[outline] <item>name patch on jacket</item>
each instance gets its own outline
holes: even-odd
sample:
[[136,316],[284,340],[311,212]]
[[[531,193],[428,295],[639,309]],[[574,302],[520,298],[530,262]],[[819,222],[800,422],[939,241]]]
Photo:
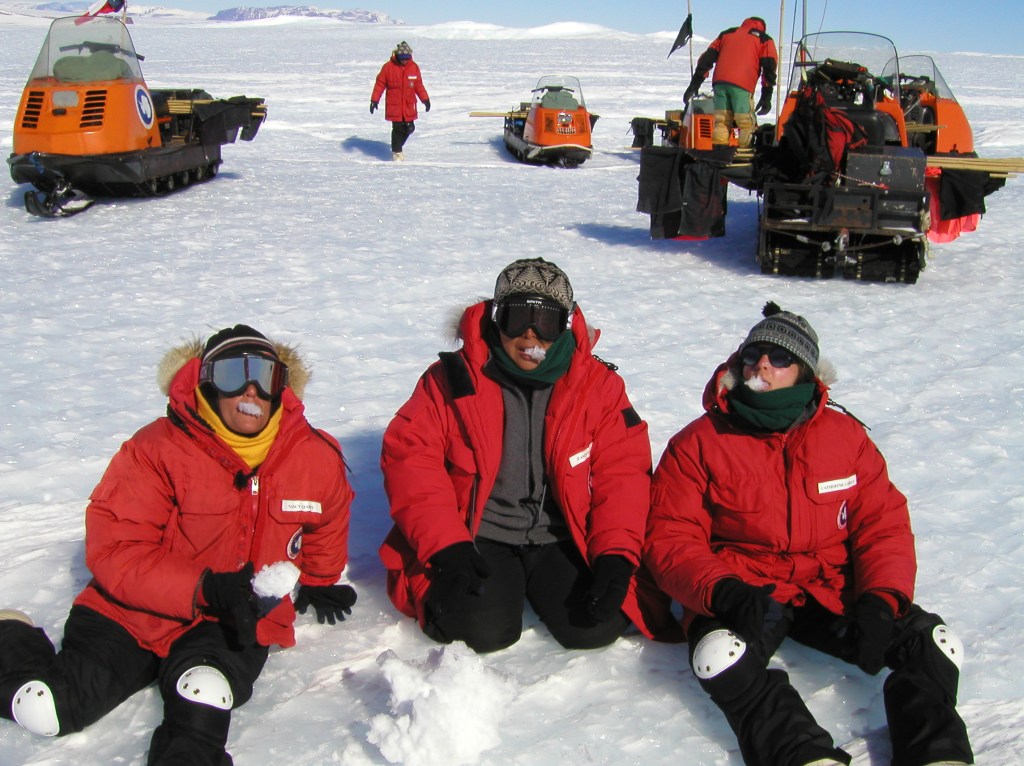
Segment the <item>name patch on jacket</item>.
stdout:
[[575,467],[589,459],[592,449],[592,443],[580,452],[570,456],[569,461],[571,467]]
[[819,494],[825,494],[840,491],[854,487],[857,483],[857,476],[855,474],[848,477],[818,483],[818,490]]
[[322,509],[321,505],[318,501],[297,500],[282,500],[282,511],[286,512],[303,513],[311,513],[322,514]]

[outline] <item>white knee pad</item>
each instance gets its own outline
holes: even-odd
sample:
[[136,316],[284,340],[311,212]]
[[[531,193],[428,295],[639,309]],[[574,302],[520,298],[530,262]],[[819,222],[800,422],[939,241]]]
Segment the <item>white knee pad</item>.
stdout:
[[43,681],[34,680],[23,685],[14,695],[11,706],[14,719],[20,726],[37,735],[52,737],[58,734],[60,728],[53,695],[51,689]]
[[725,629],[717,629],[704,636],[698,643],[694,651],[693,660],[693,670],[699,679],[706,680],[716,676],[738,662],[745,652],[746,644],[741,638],[732,632]]
[[180,696],[188,701],[211,706],[223,710],[231,710],[233,705],[233,696],[228,679],[218,669],[208,666],[196,666],[184,672],[176,683],[176,691]]
[[932,632],[932,638],[942,653],[950,659],[956,667],[958,671],[961,670],[964,654],[964,647],[962,642],[956,634],[946,625],[940,624],[935,627]]

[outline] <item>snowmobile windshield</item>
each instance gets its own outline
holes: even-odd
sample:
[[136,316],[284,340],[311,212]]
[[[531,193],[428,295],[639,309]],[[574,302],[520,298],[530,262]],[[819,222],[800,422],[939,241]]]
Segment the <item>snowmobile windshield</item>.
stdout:
[[943,99],[956,100],[951,89],[943,78],[931,56],[920,54],[916,54],[893,59],[887,63],[882,73],[884,79],[891,81],[896,75],[902,88],[915,90],[932,92],[936,96]]
[[30,76],[30,81],[52,78],[62,82],[84,82],[143,79],[138,57],[126,27],[119,19],[107,16],[90,17],[70,17],[53,20]]
[[548,75],[540,78],[532,93],[532,102],[545,108],[554,108],[566,110],[574,110],[581,107],[585,107],[582,91],[578,77],[563,75]]
[[[872,92],[877,87],[885,91],[885,95],[899,101],[899,81],[892,82],[884,78],[886,68],[899,70],[899,62],[895,45],[888,37],[869,33],[840,31],[818,33],[804,36],[795,47],[788,92],[798,90],[802,84],[813,78],[836,81],[855,82],[863,92]],[[879,100],[883,94],[877,92],[874,97]]]

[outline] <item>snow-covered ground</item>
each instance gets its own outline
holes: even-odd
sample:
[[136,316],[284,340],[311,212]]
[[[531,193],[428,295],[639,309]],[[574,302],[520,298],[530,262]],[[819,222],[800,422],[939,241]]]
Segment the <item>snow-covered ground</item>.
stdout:
[[[685,50],[665,59],[673,35],[634,36],[583,24],[517,30],[472,24],[392,28],[329,22],[215,24],[180,18],[138,18],[131,31],[151,87],[202,87],[217,96],[265,96],[270,116],[254,142],[226,146],[221,174],[211,182],[162,199],[102,202],[76,218],[42,221],[23,212],[23,188],[8,181],[0,216],[0,367],[6,387],[0,420],[0,606],[23,609],[56,638],[71,601],[89,577],[83,561],[83,512],[89,493],[121,442],[165,409],[154,379],[157,362],[169,345],[241,321],[300,346],[315,372],[305,398],[311,421],[335,433],[345,449],[358,495],[353,506],[350,576],[361,596],[351,618],[338,628],[300,617],[297,648],[273,654],[251,702],[235,713],[229,747],[238,764],[560,766],[564,764],[739,765],[733,736],[686,666],[685,647],[653,644],[634,634],[596,652],[564,652],[530,613],[521,643],[485,658],[430,642],[388,603],[376,549],[390,525],[377,462],[382,431],[437,351],[448,349],[444,331],[451,309],[491,293],[496,272],[516,257],[543,256],[567,269],[587,317],[604,331],[597,353],[619,365],[637,409],[649,423],[655,461],[672,433],[700,413],[700,391],[715,365],[738,343],[768,298],[809,318],[841,375],[833,396],[866,423],[911,503],[919,556],[918,602],[945,617],[968,646],[959,699],[981,765],[1017,764],[1024,758],[1024,580],[1024,411],[1024,265],[1018,263],[1024,183],[1016,178],[991,197],[979,231],[932,250],[931,263],[915,286],[767,277],[756,266],[756,199],[733,188],[726,238],[696,243],[650,241],[647,218],[635,212],[639,157],[630,151],[629,118],[677,107],[690,74]],[[511,160],[501,143],[501,119],[467,117],[471,110],[505,110],[525,99],[541,74],[578,75],[597,122],[594,157],[577,170],[528,167]],[[823,725],[866,766],[889,763],[880,680],[789,643],[778,655]],[[973,122],[981,155],[1024,156],[1024,58],[960,53],[939,57],[939,65]],[[83,733],[58,740],[39,739],[8,723],[0,724],[0,764],[141,764],[161,706],[150,688]],[[397,41],[411,42],[434,107],[418,121],[403,164],[389,162],[388,125],[367,109],[374,76]],[[15,109],[46,29],[46,20],[0,15],[0,150],[9,155]]]

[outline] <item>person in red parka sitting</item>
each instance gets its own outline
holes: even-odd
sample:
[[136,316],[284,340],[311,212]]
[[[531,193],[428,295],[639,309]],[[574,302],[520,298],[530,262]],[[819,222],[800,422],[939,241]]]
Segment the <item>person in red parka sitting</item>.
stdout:
[[705,414],[671,438],[654,474],[644,560],[660,587],[683,605],[691,668],[738,737],[741,753],[747,766],[849,765],[850,757],[815,720],[782,669],[767,666],[786,636],[857,666],[871,676],[891,668],[883,688],[894,766],[974,763],[967,731],[955,708],[963,645],[942,619],[914,604],[916,557],[906,497],[891,483],[883,457],[858,420],[832,407],[827,384],[835,378],[833,365],[819,358],[818,337],[806,319],[769,303],[741,345],[715,372],[704,392]]
[[588,327],[566,274],[554,264],[535,257],[515,261],[499,273],[492,298],[466,307],[457,326],[462,349],[445,353],[421,376],[410,399],[398,411],[384,434],[381,463],[394,526],[379,552],[388,572],[388,593],[396,607],[419,622],[427,636],[442,643],[461,641],[479,653],[504,649],[520,639],[526,602],[558,642],[566,648],[585,649],[611,645],[633,621],[643,633],[669,639],[679,626],[670,613],[668,600],[637,573],[649,502],[650,448],[647,425],[629,402],[621,376],[591,353],[599,333]]
[[147,425],[121,446],[92,494],[86,512],[85,561],[93,577],[72,605],[59,651],[22,611],[0,611],[0,714],[36,734],[53,737],[83,730],[155,680],[163,700],[163,720],[152,736],[147,765],[231,766],[232,758],[225,750],[232,710],[249,700],[272,645],[293,646],[295,612],[313,607],[319,621],[334,624],[348,614],[357,597],[351,585],[337,583],[346,564],[351,492],[340,447],[332,437],[308,424],[300,397],[310,374],[293,347],[271,341],[250,326],[237,325],[214,334],[204,345],[197,338],[167,352],[157,373],[161,388],[169,397],[167,415]]
[[408,138],[415,131],[415,121],[418,117],[417,99],[423,103],[425,111],[429,112],[431,107],[430,99],[423,82],[419,66],[412,58],[412,48],[403,40],[394,49],[390,58],[379,70],[371,96],[370,111],[371,115],[378,109],[381,96],[385,94],[385,119],[392,123],[391,145],[393,161],[404,160],[404,146]]
[[[772,95],[777,78],[778,56],[774,40],[767,34],[765,21],[758,17],[749,17],[739,26],[722,31],[700,57],[690,83],[683,96],[684,108],[696,94],[713,67],[714,123],[712,142],[716,145],[728,145],[730,132],[734,126],[739,130],[739,147],[750,147],[754,129],[757,124],[755,114],[764,115],[770,113]],[[755,107],[753,95],[759,81],[761,86],[759,99]]]

